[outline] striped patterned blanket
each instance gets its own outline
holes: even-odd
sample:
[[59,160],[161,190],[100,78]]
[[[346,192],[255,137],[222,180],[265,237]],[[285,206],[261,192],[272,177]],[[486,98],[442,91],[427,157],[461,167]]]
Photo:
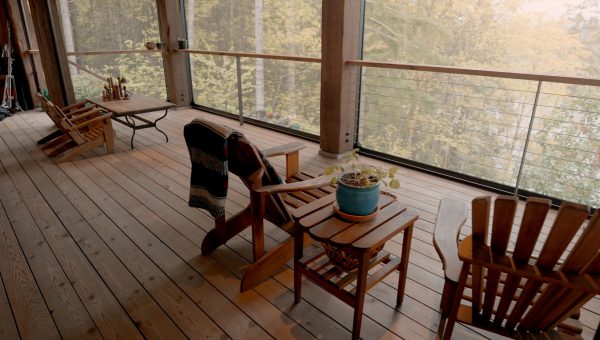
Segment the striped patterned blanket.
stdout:
[[184,127],[184,135],[191,159],[192,167],[190,186],[189,206],[206,209],[213,217],[217,218],[225,215],[225,204],[227,195],[228,183],[228,140],[231,135],[238,133],[223,126],[201,119],[195,119]]

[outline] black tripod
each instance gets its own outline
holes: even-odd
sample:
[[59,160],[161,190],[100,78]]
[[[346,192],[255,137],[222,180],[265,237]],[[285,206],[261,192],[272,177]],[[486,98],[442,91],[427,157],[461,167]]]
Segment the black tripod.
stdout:
[[12,53],[13,51],[11,39],[11,32],[10,21],[7,22],[8,32],[8,42],[4,46],[2,52],[2,58],[7,58],[8,63],[8,67],[7,74],[5,80],[2,102],[0,106],[0,116],[5,111],[10,115],[16,111],[22,111],[22,109],[19,105],[17,98],[16,85],[14,76],[12,75],[13,67],[13,62]]

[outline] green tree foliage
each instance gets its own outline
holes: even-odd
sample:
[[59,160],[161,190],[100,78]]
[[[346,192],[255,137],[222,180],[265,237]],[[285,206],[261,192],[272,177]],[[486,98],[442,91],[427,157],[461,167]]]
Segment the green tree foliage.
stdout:
[[[154,0],[135,0],[129,1],[107,0],[84,0],[70,1],[60,0],[59,5],[66,6],[72,28],[72,32],[64,32],[65,36],[72,36],[74,51],[138,50],[143,49],[145,41],[160,41],[158,26],[157,6]],[[136,93],[162,98],[166,98],[164,71],[160,53],[154,54],[119,54],[87,56],[81,56],[74,58],[76,63],[84,67],[96,76],[77,68],[71,68],[76,97],[80,98],[101,96],[104,82],[97,77],[123,76],[128,79],[128,89]]]
[[[319,117],[320,69],[318,64],[270,60],[264,60],[264,71],[256,73],[255,58],[241,58],[242,76],[243,110],[246,116],[316,134],[319,132]],[[202,50],[256,52],[255,13],[255,0],[193,1],[187,0],[187,17],[194,25],[188,27],[191,48]],[[263,28],[263,53],[320,57],[321,21],[321,0],[263,0],[262,12]],[[192,56],[192,77],[194,92],[194,99],[196,103],[229,112],[239,113],[237,97],[237,71],[235,58],[227,56]],[[263,83],[264,103],[256,103],[256,85]],[[262,75],[264,82],[255,81]]]
[[[367,0],[365,23],[364,59],[408,63],[439,65],[516,72],[580,76],[598,78],[600,54],[599,6],[596,1],[583,0],[576,6],[562,8],[562,13],[543,11],[548,2],[515,0],[509,1],[484,0],[476,1],[429,0],[421,1]],[[537,88],[538,82],[451,74],[367,68],[363,70],[361,93],[359,143],[364,147],[511,186],[516,185]],[[543,83],[519,187],[535,192],[594,205],[600,205],[599,121],[600,109],[600,96],[596,88]]]

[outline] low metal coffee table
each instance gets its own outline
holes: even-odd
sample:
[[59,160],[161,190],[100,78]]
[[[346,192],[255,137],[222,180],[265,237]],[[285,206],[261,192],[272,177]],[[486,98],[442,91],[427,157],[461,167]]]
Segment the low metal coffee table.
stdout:
[[[168,137],[166,133],[157,127],[157,122],[166,117],[169,108],[177,107],[175,104],[154,98],[135,94],[127,100],[118,100],[104,101],[100,98],[90,99],[89,102],[105,110],[113,113],[112,118],[116,121],[133,129],[133,133],[131,137],[131,149],[133,149],[133,142],[136,130],[148,128],[154,128],[163,134],[168,142]],[[153,121],[140,117],[139,114],[157,111],[165,110],[162,116]],[[136,125],[136,120],[142,123]]]
[[[372,220],[360,222],[347,221],[337,216],[332,207],[335,201],[335,194],[328,195],[299,208],[293,214],[296,221],[295,232],[294,275],[295,304],[301,301],[301,277],[304,276],[344,302],[354,308],[353,339],[359,339],[365,295],[366,291],[395,270],[400,271],[397,294],[397,306],[402,303],[405,287],[413,225],[419,216],[390,194],[381,193],[378,213]],[[404,232],[401,256],[396,256],[382,249],[385,242],[401,232]],[[312,254],[304,254],[305,237],[321,242],[323,246],[333,250],[327,255],[322,249]],[[340,267],[340,263],[352,262],[358,268],[349,270]],[[357,282],[353,289],[347,289],[352,282]],[[339,259],[336,265],[335,258]]]

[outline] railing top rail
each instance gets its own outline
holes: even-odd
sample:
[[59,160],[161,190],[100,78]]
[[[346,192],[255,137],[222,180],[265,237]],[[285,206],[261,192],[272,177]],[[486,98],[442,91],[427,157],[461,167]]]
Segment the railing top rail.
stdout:
[[[389,62],[356,60],[348,60],[345,64],[356,66],[379,68],[411,70],[438,73],[446,73],[511,79],[550,82],[579,85],[600,86],[600,79],[554,75],[501,71],[493,70],[475,69],[456,67],[419,64],[406,64]],[[196,54],[252,58],[319,63],[323,60],[319,58],[286,55],[264,54],[245,52],[211,51],[206,50],[184,49],[174,49],[173,52]],[[103,51],[87,51],[67,52],[67,55],[72,56],[124,54],[139,54],[148,53],[171,52],[168,50],[107,50]],[[40,52],[37,50],[27,50],[25,53],[35,54]]]
[[[84,51],[66,52],[66,56],[75,56],[96,55],[100,55],[123,54],[136,54],[155,53],[166,52],[166,50],[160,50],[154,49],[156,50],[114,50],[92,51]],[[32,54],[39,54],[39,50],[35,49],[27,50],[26,49],[25,53]]]
[[349,65],[378,68],[399,69],[431,72],[438,73],[446,73],[468,75],[513,79],[550,82],[579,85],[600,86],[600,79],[585,78],[579,77],[572,77],[556,75],[549,75],[511,72],[488,70],[463,68],[446,66],[440,66],[416,64],[405,64],[386,62],[355,60],[350,60],[346,62]]
[[76,56],[97,55],[101,55],[122,54],[136,54],[155,53],[166,52],[166,50],[161,50],[157,49],[149,50],[114,50],[92,51],[86,51],[66,52],[67,56]]
[[180,52],[186,52],[192,54],[212,55],[227,56],[238,57],[255,58],[266,59],[279,60],[294,61],[316,63],[322,63],[320,58],[284,55],[264,54],[244,52],[238,52],[216,51],[199,50],[191,49],[181,49],[175,51]]

